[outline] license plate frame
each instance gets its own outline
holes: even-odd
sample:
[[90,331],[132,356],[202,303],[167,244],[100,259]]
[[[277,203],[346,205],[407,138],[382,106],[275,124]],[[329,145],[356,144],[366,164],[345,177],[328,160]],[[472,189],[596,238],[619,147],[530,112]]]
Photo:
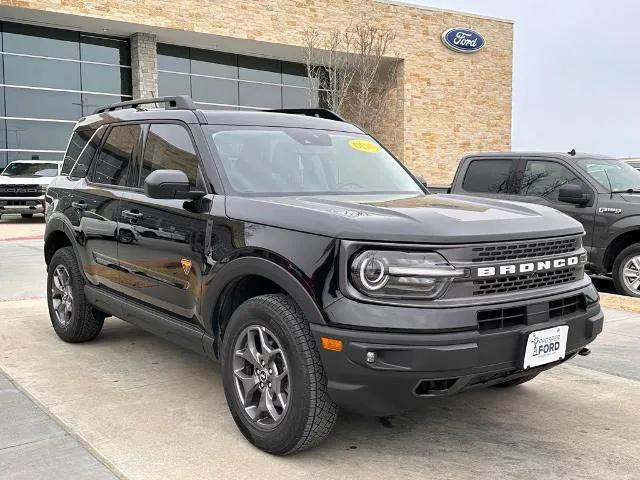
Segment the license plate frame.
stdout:
[[525,350],[523,358],[523,368],[527,369],[552,363],[564,359],[566,355],[566,346],[569,329],[569,325],[560,325],[549,328],[538,330],[529,333],[526,340]]

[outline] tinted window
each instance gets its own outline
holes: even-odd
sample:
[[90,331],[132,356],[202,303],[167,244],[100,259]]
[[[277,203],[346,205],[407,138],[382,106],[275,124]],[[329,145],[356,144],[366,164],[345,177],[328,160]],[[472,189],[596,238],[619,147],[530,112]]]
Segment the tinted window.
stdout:
[[575,184],[584,188],[584,184],[570,170],[560,163],[547,161],[529,160],[527,163],[518,194],[528,196],[539,196],[553,202],[558,201],[558,193],[561,186],[568,184]]
[[124,125],[111,128],[107,138],[98,156],[93,176],[93,181],[97,183],[111,185],[118,185],[122,186],[126,184],[128,167],[131,162],[133,153],[138,142],[141,129],[141,125]]
[[151,126],[147,138],[144,149],[141,175],[139,186],[143,186],[145,178],[153,171],[162,169],[177,170],[183,171],[187,176],[192,187],[196,186],[198,175],[198,164],[194,147],[189,134],[184,127],[174,124],[157,124]]
[[6,84],[39,87],[44,87],[74,90],[80,90],[80,63],[67,61],[37,58],[13,56],[5,56],[4,60],[5,80]]
[[123,94],[129,95],[132,93],[131,74],[130,69],[126,68],[92,64],[82,64],[82,72],[81,76],[82,82],[82,89],[86,91],[106,93]]
[[79,34],[75,32],[29,25],[9,23],[3,24],[3,47],[5,52],[9,52],[53,57],[75,59],[79,59],[79,53],[78,44]]
[[80,35],[80,55],[82,60],[87,61],[124,65],[130,65],[129,42],[122,40],[105,38],[88,35]]
[[[210,103],[216,103],[230,105],[238,105],[238,82],[234,80],[228,80],[204,77],[199,77],[191,76],[192,96],[195,101]],[[185,76],[188,82],[188,77]]]
[[61,151],[65,149],[74,124],[70,123],[40,121],[24,120],[6,120],[7,143],[7,147],[11,149],[36,150],[59,150]]
[[513,161],[508,159],[492,159],[488,160],[473,160],[469,165],[463,183],[463,189],[468,192],[479,193],[504,194],[508,193],[511,189],[509,188],[513,183],[511,176],[511,172]]
[[71,173],[73,168],[73,177],[81,177],[85,176],[90,162],[98,147],[103,129],[94,136],[96,130],[92,129],[84,129],[80,130],[76,130],[71,137],[67,150],[65,154],[61,174],[66,175]]

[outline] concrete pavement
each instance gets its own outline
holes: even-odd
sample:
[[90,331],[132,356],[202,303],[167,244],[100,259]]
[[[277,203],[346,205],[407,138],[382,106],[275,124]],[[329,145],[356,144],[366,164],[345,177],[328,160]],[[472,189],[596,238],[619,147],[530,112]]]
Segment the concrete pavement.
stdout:
[[[57,339],[49,323],[41,278],[42,273],[41,240],[0,242],[0,272],[13,265],[13,276],[0,274],[0,369],[38,403],[47,416],[32,405],[33,425],[39,425],[39,418],[54,417],[63,430],[43,424],[35,429],[46,439],[59,434],[81,448],[71,455],[49,458],[0,443],[0,478],[38,478],[44,472],[60,472],[64,467],[74,474],[49,478],[99,478],[101,465],[112,470],[106,474],[132,479],[260,478],[264,480],[290,478],[388,479],[392,478],[491,479],[638,479],[640,470],[640,365],[638,327],[640,315],[607,309],[604,334],[592,345],[592,356],[576,359],[542,375],[529,384],[511,389],[486,389],[426,402],[423,408],[386,422],[342,412],[334,434],[318,448],[292,457],[276,458],[258,451],[245,441],[227,412],[218,365],[116,319],[109,319],[97,341],[72,346]],[[6,442],[2,433],[16,428],[5,396],[0,396],[0,442]],[[89,461],[83,469],[74,471],[63,462],[83,457]],[[11,290],[23,284],[19,297]]]

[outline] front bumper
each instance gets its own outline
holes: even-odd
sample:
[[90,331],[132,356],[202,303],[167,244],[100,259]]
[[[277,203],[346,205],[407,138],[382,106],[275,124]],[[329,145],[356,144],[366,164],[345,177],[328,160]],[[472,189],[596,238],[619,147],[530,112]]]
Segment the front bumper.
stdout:
[[[329,325],[310,325],[318,346],[322,336],[343,340],[342,352],[321,350],[321,358],[327,375],[330,395],[341,407],[367,415],[384,416],[397,414],[418,406],[428,397],[454,394],[471,388],[490,385],[550,368],[574,356],[586,345],[593,341],[603,328],[603,315],[598,303],[583,304],[583,308],[561,315],[544,315],[544,305],[551,305],[544,299],[537,299],[528,305],[525,323],[501,328],[482,330],[478,329],[446,333],[392,333],[381,331],[365,331]],[[526,341],[530,332],[560,325],[569,325],[565,360],[526,370],[522,366]],[[589,285],[570,295],[597,298],[594,287]],[[413,316],[416,309],[394,307],[398,318],[408,309]],[[371,363],[367,362],[367,352],[375,352],[377,358]],[[428,317],[430,310],[421,308],[423,318]],[[499,308],[508,309],[512,304],[503,304]]]
[[35,197],[0,197],[0,215],[9,214],[15,214],[19,213],[23,214],[27,213],[32,214],[45,212],[45,195]]

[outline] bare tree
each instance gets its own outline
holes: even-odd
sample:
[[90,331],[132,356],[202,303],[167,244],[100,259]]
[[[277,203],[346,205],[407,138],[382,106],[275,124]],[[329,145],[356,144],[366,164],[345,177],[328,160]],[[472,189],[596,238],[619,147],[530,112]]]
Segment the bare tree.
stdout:
[[306,65],[311,86],[322,88],[326,107],[368,130],[376,131],[389,106],[390,91],[396,83],[397,69],[397,61],[389,57],[391,48],[396,36],[394,31],[377,27],[364,20],[357,23],[333,29],[323,33],[315,29],[308,30],[305,35],[306,45]]

